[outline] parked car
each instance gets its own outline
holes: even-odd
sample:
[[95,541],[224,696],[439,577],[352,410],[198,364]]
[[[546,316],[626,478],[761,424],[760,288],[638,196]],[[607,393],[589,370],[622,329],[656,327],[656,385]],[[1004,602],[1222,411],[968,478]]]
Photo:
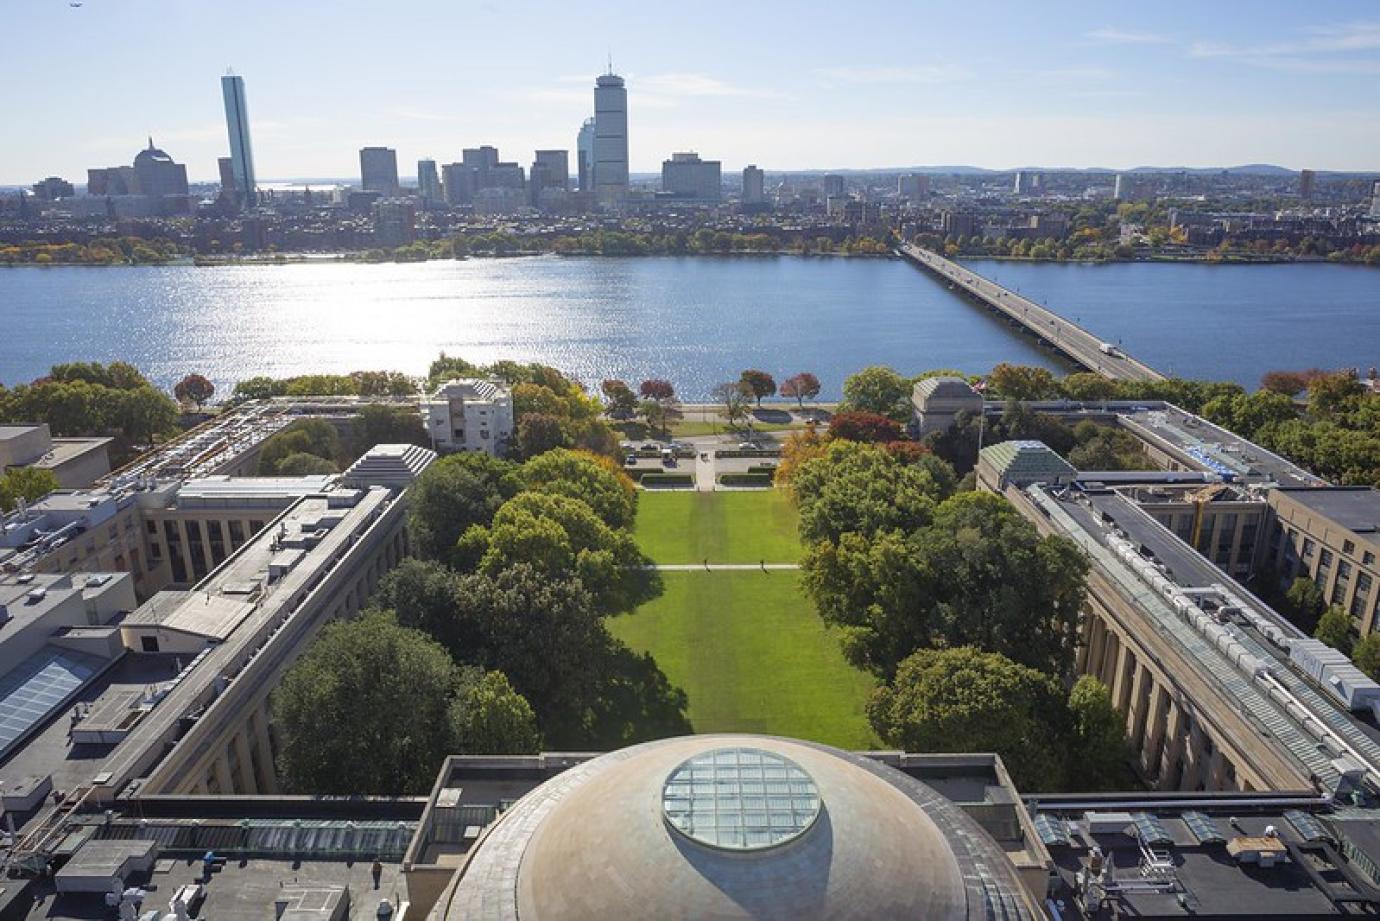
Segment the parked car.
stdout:
[[630,467],[636,465],[638,459],[635,455],[629,454],[624,459],[624,465]]
[[741,451],[750,451],[757,450],[758,446],[754,443],[750,442],[743,442],[739,444],[737,449]]

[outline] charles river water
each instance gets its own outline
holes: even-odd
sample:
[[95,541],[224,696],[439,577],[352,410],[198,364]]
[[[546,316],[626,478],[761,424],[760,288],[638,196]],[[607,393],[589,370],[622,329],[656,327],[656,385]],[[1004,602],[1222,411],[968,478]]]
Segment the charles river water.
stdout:
[[[805,369],[819,375],[826,399],[838,397],[843,377],[868,364],[888,364],[907,374],[940,367],[980,373],[1003,361],[1063,367],[1050,353],[905,262],[896,259],[804,257],[567,258],[552,256],[401,264],[308,263],[220,267],[0,268],[0,383],[13,384],[40,376],[54,362],[128,360],[164,386],[193,371],[204,373],[225,393],[234,381],[251,376],[389,368],[420,375],[439,351],[481,363],[503,358],[550,363],[595,386],[604,378],[668,377],[684,399],[704,399],[715,384],[753,366],[783,377]],[[1124,263],[1101,265],[973,261],[974,269],[1049,306],[1167,374],[1255,383],[1270,368],[1369,367],[1380,362],[1380,269],[1326,264],[1230,265]]]

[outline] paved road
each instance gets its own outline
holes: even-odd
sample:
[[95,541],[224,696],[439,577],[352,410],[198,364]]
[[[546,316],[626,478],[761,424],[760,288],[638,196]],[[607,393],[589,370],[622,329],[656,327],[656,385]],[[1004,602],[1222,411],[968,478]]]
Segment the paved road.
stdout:
[[1034,302],[979,275],[968,268],[928,250],[909,244],[900,246],[901,254],[942,278],[960,287],[1009,318],[1017,322],[1083,367],[1112,379],[1125,380],[1163,380],[1164,376],[1147,365],[1118,350],[1114,355],[1105,354],[1101,348],[1103,340],[1078,325]]

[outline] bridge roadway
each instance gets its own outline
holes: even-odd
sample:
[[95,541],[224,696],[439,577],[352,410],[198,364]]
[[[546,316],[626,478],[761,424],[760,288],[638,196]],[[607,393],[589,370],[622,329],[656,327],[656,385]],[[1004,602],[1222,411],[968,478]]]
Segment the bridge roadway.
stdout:
[[1163,380],[1163,375],[1118,349],[1116,354],[1110,355],[1102,351],[1103,340],[1078,325],[1034,302],[983,277],[970,269],[930,251],[911,244],[902,244],[899,248],[901,255],[969,294],[990,308],[1017,323],[1081,367],[1115,380]]

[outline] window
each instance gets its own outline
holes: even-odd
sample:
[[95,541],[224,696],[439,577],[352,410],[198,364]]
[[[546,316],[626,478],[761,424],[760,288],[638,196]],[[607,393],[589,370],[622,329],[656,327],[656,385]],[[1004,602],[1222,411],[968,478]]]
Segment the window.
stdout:
[[489,439],[489,433],[487,429],[480,429],[480,439]]
[[1353,541],[1349,540],[1345,540],[1342,549],[1342,553],[1350,555],[1355,553],[1355,545]]
[[1376,560],[1375,554],[1369,551],[1363,552],[1362,563],[1367,566],[1370,566],[1374,564]]
[[151,520],[146,522],[146,530],[151,535],[155,535],[158,533],[156,521]]
[[143,652],[152,653],[156,653],[160,651],[158,638],[154,636],[141,636],[141,647]]
[[1313,539],[1305,538],[1303,544],[1302,553],[1301,555],[1304,560],[1312,559],[1316,545]]

